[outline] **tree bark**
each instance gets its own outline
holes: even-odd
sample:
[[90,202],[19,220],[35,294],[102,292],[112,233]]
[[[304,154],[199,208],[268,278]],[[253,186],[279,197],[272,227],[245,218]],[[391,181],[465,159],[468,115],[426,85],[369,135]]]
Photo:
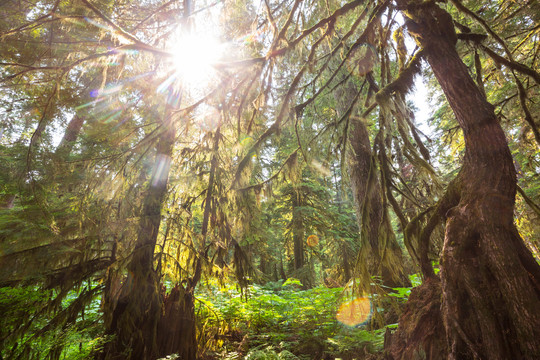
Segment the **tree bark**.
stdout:
[[350,171],[350,180],[355,202],[361,235],[366,242],[363,246],[369,245],[371,251],[372,259],[368,267],[369,275],[380,275],[384,285],[391,287],[401,287],[411,285],[403,271],[404,267],[401,249],[397,242],[391,226],[388,211],[383,205],[383,194],[372,152],[367,126],[358,117],[351,117],[350,122],[349,139],[351,146],[348,164]]
[[342,255],[343,267],[343,272],[344,276],[343,283],[346,284],[352,277],[352,272],[350,266],[350,261],[347,246],[347,244],[343,241],[341,245],[340,246]]
[[459,184],[459,203],[446,213],[446,230],[441,265],[442,295],[442,311],[449,352],[447,359],[540,359],[540,268],[520,237],[513,223],[513,216],[516,186],[516,173],[504,133],[494,113],[494,109],[476,85],[455,49],[456,37],[451,16],[433,2],[418,4],[412,1],[400,0],[397,4],[406,10],[407,25],[409,30],[426,51],[427,59],[450,105],[463,132],[466,147],[463,166],[456,180]]
[[299,209],[302,205],[301,194],[300,195],[301,190],[299,188],[297,192],[293,191],[291,195],[292,199],[292,230],[293,234],[294,254],[294,270],[297,271],[302,269],[305,263],[304,258],[304,248],[303,244],[304,238],[304,228],[303,219]]
[[[175,130],[169,119],[163,122],[164,131],[158,141],[155,165],[144,200],[136,245],[127,268],[128,274],[117,303],[112,305],[110,320],[107,326],[107,333],[114,336],[113,340],[107,344],[102,355],[102,359],[115,359],[148,360],[167,355],[164,351],[182,354],[182,359],[195,360],[197,348],[195,338],[194,313],[192,292],[186,291],[178,285],[167,298],[160,287],[158,274],[154,267],[154,255],[161,219],[161,210],[166,196],[168,179],[175,136]],[[171,326],[166,326],[166,321]]]
[[386,354],[386,359],[407,360],[423,360],[427,359],[434,360],[441,360],[447,358],[447,351],[444,326],[440,320],[441,316],[440,308],[441,304],[441,287],[440,280],[436,277],[432,277],[427,279],[421,286],[416,287],[412,290],[399,321],[399,328],[397,332],[393,334],[389,331],[385,334],[385,341],[384,345]]
[[197,352],[196,331],[196,326],[194,306],[194,296],[190,291],[186,291],[182,286],[177,284],[171,291],[170,294],[164,297],[163,315],[160,318],[158,326],[158,350],[160,358],[174,353],[178,355],[180,359],[196,359]]
[[374,156],[371,149],[368,128],[361,118],[353,116],[356,99],[357,87],[352,81],[348,80],[343,88],[337,89],[333,96],[337,104],[336,108],[339,116],[349,116],[349,123],[347,136],[350,146],[347,152],[347,165],[362,242],[358,262],[363,284],[359,284],[362,289],[367,292],[371,282],[371,276],[380,276],[383,284],[389,287],[400,287],[409,286],[410,282],[404,272],[402,252],[396,240],[390,221],[388,212],[383,203],[384,194],[378,174]]

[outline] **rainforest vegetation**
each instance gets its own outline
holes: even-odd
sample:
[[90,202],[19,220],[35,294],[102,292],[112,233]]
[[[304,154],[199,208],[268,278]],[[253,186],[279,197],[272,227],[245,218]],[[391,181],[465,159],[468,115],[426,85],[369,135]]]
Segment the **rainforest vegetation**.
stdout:
[[0,359],[99,359],[103,360],[208,359],[458,359],[540,359],[540,2],[528,0],[2,0],[0,10]]

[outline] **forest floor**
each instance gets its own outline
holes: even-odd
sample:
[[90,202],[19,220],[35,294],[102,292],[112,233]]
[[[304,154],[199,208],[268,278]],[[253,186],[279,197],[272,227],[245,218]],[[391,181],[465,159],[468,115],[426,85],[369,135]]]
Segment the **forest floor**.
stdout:
[[379,302],[374,296],[364,297],[353,297],[346,288],[329,288],[321,286],[303,291],[298,280],[290,279],[286,281],[271,282],[264,285],[252,285],[242,292],[233,285],[224,287],[210,286],[202,287],[197,296],[196,312],[199,319],[199,346],[205,360],[229,360],[244,359],[248,360],[277,359],[298,360],[329,359],[354,360],[375,359],[383,350],[385,331],[397,328],[397,314],[409,295],[411,288],[398,288]]

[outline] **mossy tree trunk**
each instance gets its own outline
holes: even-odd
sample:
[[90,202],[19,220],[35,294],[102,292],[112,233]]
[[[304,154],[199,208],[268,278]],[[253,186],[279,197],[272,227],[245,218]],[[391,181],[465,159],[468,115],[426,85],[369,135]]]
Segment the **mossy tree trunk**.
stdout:
[[402,253],[392,228],[387,208],[384,204],[384,195],[374,154],[373,154],[367,126],[360,117],[352,115],[355,104],[356,85],[349,80],[344,89],[338,89],[334,95],[337,105],[338,115],[343,116],[349,113],[348,140],[350,145],[347,154],[347,165],[362,242],[357,265],[363,277],[361,286],[366,291],[372,281],[370,276],[379,276],[385,286],[394,287],[403,287],[411,284],[404,272],[404,267]]
[[175,136],[174,126],[168,118],[163,125],[164,130],[158,141],[155,165],[144,200],[136,245],[127,268],[128,274],[117,301],[110,305],[107,327],[107,333],[113,336],[113,340],[107,344],[101,356],[105,359],[116,359],[149,360],[173,353],[180,354],[182,359],[195,360],[197,348],[195,338],[194,313],[192,293],[178,286],[166,297],[161,287],[158,274],[154,266],[154,255],[161,219],[161,211],[166,196],[168,179]]
[[391,287],[401,287],[411,285],[404,271],[404,267],[402,253],[393,231],[387,209],[384,205],[384,197],[375,162],[371,149],[367,126],[357,117],[351,117],[350,121],[349,140],[351,144],[351,149],[348,164],[350,171],[350,180],[356,207],[359,225],[363,241],[363,246],[368,246],[370,251],[361,258],[371,263],[367,264],[369,275],[379,275],[384,285]]
[[449,190],[457,195],[449,198],[445,212],[446,231],[441,262],[442,312],[448,347],[448,359],[539,359],[540,353],[540,268],[518,234],[513,222],[516,182],[516,174],[511,154],[503,131],[491,105],[471,77],[467,68],[461,60],[455,48],[456,37],[451,16],[433,2],[419,4],[413,1],[402,0],[397,3],[404,11],[409,31],[426,51],[427,59],[450,105],[463,132],[466,147],[462,169]]

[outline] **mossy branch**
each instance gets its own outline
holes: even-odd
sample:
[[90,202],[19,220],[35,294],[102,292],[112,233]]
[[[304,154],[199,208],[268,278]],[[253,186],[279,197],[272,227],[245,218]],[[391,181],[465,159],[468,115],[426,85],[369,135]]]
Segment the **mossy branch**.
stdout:
[[393,95],[399,94],[403,96],[410,92],[414,84],[414,76],[420,73],[421,69],[421,61],[425,52],[421,50],[414,55],[405,68],[400,72],[398,77],[393,81],[377,92],[375,96],[376,101],[382,106],[384,106],[388,103],[388,99]]
[[[485,46],[481,48],[491,57],[496,61],[524,74],[530,76],[538,83],[540,83],[540,74],[531,68],[523,64],[516,62],[513,58],[512,53],[504,41],[489,25],[485,20],[462,4],[460,0],[449,0],[455,5],[457,9],[478,22],[486,31],[492,37],[502,46],[508,58],[509,59],[504,58]],[[482,41],[485,36],[481,37],[478,36],[474,37],[475,34],[459,34],[457,38],[468,40],[472,40],[478,43]]]
[[539,216],[540,216],[540,206],[533,201],[524,191],[520,186],[517,186],[517,191],[522,197],[532,210]]

